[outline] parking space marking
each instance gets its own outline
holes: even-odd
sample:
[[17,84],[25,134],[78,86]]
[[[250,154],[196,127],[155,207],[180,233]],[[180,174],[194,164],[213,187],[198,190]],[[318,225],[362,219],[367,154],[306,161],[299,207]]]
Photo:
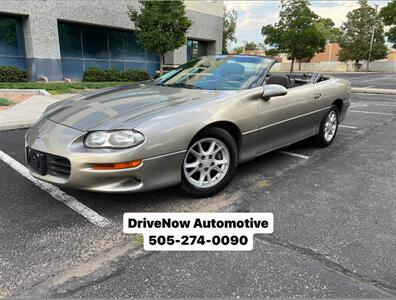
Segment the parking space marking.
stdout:
[[309,159],[309,157],[301,154],[285,151],[279,150],[276,152],[280,152],[279,153],[295,157],[303,159]]
[[0,159],[7,164],[16,171],[29,180],[34,184],[49,194],[54,198],[59,201],[63,203],[70,208],[84,217],[93,224],[98,226],[103,227],[111,223],[107,218],[100,215],[99,214],[83,204],[73,197],[67,194],[61,190],[57,187],[51,184],[37,179],[32,176],[27,168],[4,152],[0,150]]
[[369,111],[365,111],[353,110],[349,110],[349,112],[361,113],[372,114],[385,115],[390,116],[394,116],[394,114],[390,113],[375,112]]
[[383,104],[371,103],[367,104],[370,105],[376,106],[391,107],[396,107],[396,104]]
[[338,127],[352,129],[356,129],[358,128],[354,126],[344,125],[338,125]]

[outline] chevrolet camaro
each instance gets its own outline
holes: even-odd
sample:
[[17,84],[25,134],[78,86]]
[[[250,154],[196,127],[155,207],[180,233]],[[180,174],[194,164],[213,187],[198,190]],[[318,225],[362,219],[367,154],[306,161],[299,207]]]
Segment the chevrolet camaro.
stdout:
[[38,121],[28,131],[25,138],[26,160],[29,170],[34,177],[61,186],[98,192],[122,193],[147,191],[179,184],[183,190],[195,197],[207,197],[217,193],[227,186],[236,172],[238,165],[270,151],[281,148],[301,140],[312,137],[316,144],[323,147],[328,146],[334,141],[339,123],[344,119],[350,103],[351,86],[348,81],[316,73],[304,74],[296,73],[286,74],[270,72],[275,62],[272,58],[241,55],[216,55],[195,59],[167,73],[155,80],[106,89],[70,98],[49,106]]

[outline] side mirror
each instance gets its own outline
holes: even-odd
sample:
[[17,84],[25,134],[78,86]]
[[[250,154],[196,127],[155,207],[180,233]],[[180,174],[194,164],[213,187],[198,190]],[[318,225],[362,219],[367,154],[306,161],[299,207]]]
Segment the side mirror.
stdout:
[[263,99],[267,101],[268,100],[272,97],[283,96],[287,94],[287,90],[284,86],[276,84],[267,84],[265,85],[264,86],[264,90],[262,96]]

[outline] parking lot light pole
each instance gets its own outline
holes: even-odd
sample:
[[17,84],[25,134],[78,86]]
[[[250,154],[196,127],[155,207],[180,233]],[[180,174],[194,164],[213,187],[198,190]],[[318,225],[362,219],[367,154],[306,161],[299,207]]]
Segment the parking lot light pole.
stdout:
[[369,52],[369,56],[368,57],[366,71],[369,72],[369,67],[371,59],[372,52],[374,40],[375,33],[376,27],[377,16],[378,6],[379,5],[375,4],[375,14],[374,18],[372,34],[371,39]]

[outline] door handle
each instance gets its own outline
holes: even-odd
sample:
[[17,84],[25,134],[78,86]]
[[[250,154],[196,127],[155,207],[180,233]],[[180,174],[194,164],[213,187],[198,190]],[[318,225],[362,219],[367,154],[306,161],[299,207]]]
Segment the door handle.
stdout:
[[318,94],[314,94],[314,99],[317,100],[321,98],[321,93],[316,93]]

